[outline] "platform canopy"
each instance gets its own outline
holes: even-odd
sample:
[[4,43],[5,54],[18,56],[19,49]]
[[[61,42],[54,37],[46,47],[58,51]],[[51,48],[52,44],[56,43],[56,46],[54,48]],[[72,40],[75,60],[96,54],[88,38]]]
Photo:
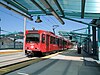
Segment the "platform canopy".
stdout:
[[[35,15],[54,15],[63,25],[64,23],[61,18],[70,17],[70,18],[73,17],[88,18],[94,18],[92,19],[97,18],[97,20],[100,16],[100,0],[0,0],[0,5],[2,5],[9,9],[10,10],[14,10],[12,11],[16,10],[14,11],[20,13],[24,16],[25,16],[31,19],[32,21],[32,18],[31,17]],[[23,14],[24,12],[24,15]]]

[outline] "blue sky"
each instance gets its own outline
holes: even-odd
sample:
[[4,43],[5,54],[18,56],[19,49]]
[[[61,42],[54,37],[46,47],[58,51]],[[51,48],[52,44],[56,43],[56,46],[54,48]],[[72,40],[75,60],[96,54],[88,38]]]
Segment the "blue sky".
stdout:
[[[33,21],[27,20],[27,25],[26,29],[30,29],[31,31],[32,27],[35,27],[38,31],[38,29],[52,31],[53,25],[58,25],[60,26],[55,29],[57,35],[58,33],[58,31],[70,31],[81,28],[88,27],[86,25],[79,23],[64,19],[63,19],[65,23],[65,25],[62,25],[55,17],[51,16],[40,16],[40,18],[41,18],[43,22],[41,23],[35,23],[36,17],[37,16],[33,16]],[[2,29],[3,30],[11,32],[16,32],[23,31],[24,23],[24,17],[22,17],[22,16],[11,11],[7,9],[5,9],[5,8],[0,6],[0,15],[1,21],[0,22],[0,26]],[[88,23],[91,21],[91,20],[92,19],[77,19]],[[81,31],[78,32],[85,32],[85,30]],[[2,34],[4,33],[6,32],[2,32]]]

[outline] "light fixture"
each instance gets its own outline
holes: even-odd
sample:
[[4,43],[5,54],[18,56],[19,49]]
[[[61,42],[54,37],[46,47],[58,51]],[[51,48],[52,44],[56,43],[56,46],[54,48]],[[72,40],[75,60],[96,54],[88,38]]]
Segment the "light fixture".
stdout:
[[40,16],[38,14],[37,19],[35,22],[37,23],[41,23],[42,21],[40,18]]

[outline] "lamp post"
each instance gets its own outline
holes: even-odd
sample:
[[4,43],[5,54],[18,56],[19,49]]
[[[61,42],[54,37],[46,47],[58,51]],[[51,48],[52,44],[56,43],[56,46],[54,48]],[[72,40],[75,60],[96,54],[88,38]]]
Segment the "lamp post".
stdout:
[[26,36],[25,38],[26,27],[26,23],[27,19],[28,18],[24,17],[24,36],[23,47],[23,51],[25,54],[25,40]]
[[53,25],[53,31],[55,35],[55,29],[60,26],[58,25]]

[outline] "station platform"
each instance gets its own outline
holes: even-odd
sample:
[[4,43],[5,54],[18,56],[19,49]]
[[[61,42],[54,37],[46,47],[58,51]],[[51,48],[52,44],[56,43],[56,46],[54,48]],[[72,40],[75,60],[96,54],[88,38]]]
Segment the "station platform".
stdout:
[[0,54],[7,54],[19,52],[20,52],[24,51],[20,49],[2,49],[4,50],[0,50]]
[[32,64],[26,67],[15,71],[7,74],[8,75],[100,75],[100,64],[97,64],[94,59],[93,59],[90,57],[84,52],[83,52],[80,54],[78,54],[76,49],[70,49],[66,51],[50,58],[39,62],[34,64]]

